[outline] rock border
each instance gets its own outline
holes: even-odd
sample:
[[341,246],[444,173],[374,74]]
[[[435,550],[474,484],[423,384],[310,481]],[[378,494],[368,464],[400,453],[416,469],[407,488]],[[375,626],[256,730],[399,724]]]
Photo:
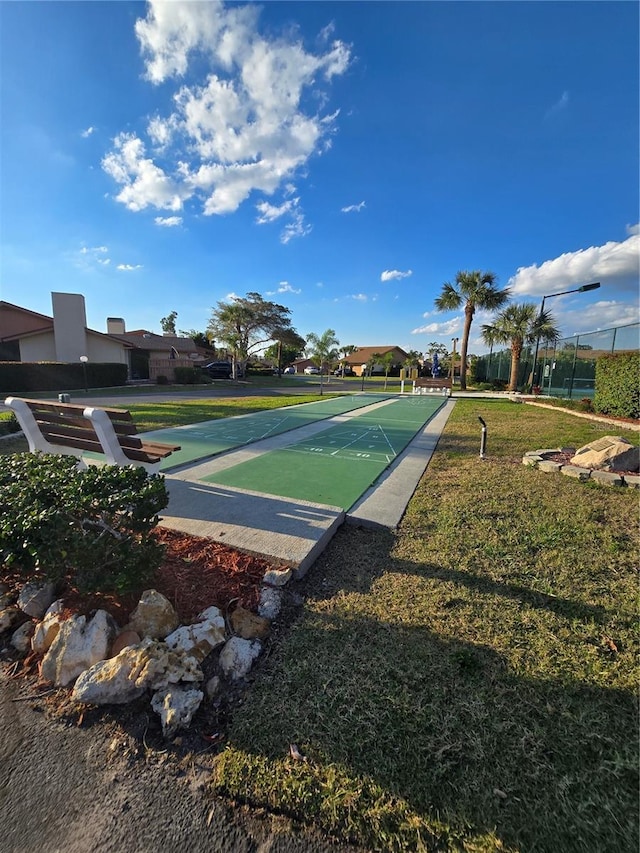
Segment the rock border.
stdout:
[[[120,627],[104,610],[98,610],[91,618],[65,613],[61,600],[53,601],[53,585],[38,587],[29,581],[10,593],[5,584],[0,584],[0,633],[8,633],[4,644],[20,656],[41,658],[40,673],[56,688],[68,688],[71,703],[90,706],[127,704],[147,694],[151,707],[160,717],[164,738],[173,739],[178,730],[187,728],[203,700],[213,702],[226,684],[230,687],[241,685],[264,650],[264,642],[271,633],[271,625],[283,607],[284,589],[294,575],[292,566],[268,570],[263,577],[257,614],[239,606],[226,616],[215,606],[208,607],[190,624],[180,625],[172,605],[163,595],[154,590],[144,591],[127,624]],[[216,655],[209,660],[216,674],[206,678],[200,664],[212,653]],[[30,613],[37,597],[39,610]]]
[[586,468],[566,463],[561,463],[553,460],[552,457],[558,454],[575,454],[575,448],[564,447],[540,449],[526,452],[522,459],[522,464],[528,467],[532,467],[547,473],[558,473],[584,482],[590,480],[612,487],[640,489],[640,475],[606,471]]

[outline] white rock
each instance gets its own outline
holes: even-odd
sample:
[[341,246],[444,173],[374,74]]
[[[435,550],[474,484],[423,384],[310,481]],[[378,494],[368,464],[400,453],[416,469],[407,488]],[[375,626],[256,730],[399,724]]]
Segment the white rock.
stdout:
[[637,471],[640,464],[640,450],[625,438],[613,436],[605,436],[578,449],[570,462],[571,464],[588,468],[619,471],[623,470]]
[[17,603],[21,610],[28,615],[38,619],[42,618],[54,599],[54,590],[55,588],[53,583],[40,584],[34,583],[27,583],[22,588],[18,597]]
[[35,625],[32,621],[28,621],[19,627],[13,634],[10,641],[12,646],[20,653],[25,654],[31,649],[31,639],[35,630]]
[[259,656],[262,648],[262,643],[257,640],[248,640],[238,637],[232,637],[226,643],[220,654],[219,663],[226,677],[231,678],[235,680],[244,677],[250,670],[254,660]]
[[210,607],[200,615],[200,621],[191,625],[181,627],[174,631],[165,638],[166,645],[174,651],[191,655],[201,661],[214,649],[225,642],[226,636],[224,618],[218,608]]
[[146,638],[139,645],[126,647],[115,657],[99,662],[83,673],[77,680],[71,697],[73,701],[91,704],[122,704],[137,698],[148,689],[158,690],[182,681],[194,682],[203,680],[203,674],[196,659],[191,656],[174,652],[167,647],[165,643]]
[[135,631],[142,637],[149,637],[155,639],[163,639],[178,627],[179,621],[174,608],[165,596],[155,590],[144,590],[137,606],[130,616],[128,628]]
[[85,670],[97,662],[107,657],[115,631],[114,620],[104,610],[98,610],[93,618],[87,624],[85,616],[74,616],[62,622],[56,636],[42,661],[41,672],[42,678],[52,682],[57,686],[66,686]]
[[196,689],[188,689],[178,686],[172,686],[158,691],[153,696],[151,702],[153,710],[160,715],[164,737],[172,737],[178,728],[186,728],[190,723],[195,713],[203,700],[203,692]]
[[270,620],[274,620],[278,615],[281,609],[282,603],[282,592],[272,587],[265,586],[261,588],[258,610],[259,615]]
[[31,641],[32,650],[39,654],[43,654],[49,649],[59,630],[62,621],[63,601],[59,600],[52,603],[46,612],[42,621],[38,623],[34,634]]

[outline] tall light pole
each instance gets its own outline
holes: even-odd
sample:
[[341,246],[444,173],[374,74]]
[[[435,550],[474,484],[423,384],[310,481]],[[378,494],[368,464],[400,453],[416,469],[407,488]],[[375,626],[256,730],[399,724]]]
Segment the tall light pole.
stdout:
[[[543,296],[539,316],[542,316],[544,309],[546,299],[576,292],[586,292],[600,288],[600,282],[596,282],[580,286],[577,288],[562,292],[555,293]],[[540,333],[538,333],[536,340],[536,344],[531,377],[531,382],[532,388],[536,383],[536,373],[537,361],[540,339]]]

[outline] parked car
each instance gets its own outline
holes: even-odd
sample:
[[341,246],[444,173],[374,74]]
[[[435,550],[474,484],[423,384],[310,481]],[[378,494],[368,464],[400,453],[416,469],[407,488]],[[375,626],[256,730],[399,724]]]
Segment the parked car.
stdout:
[[283,373],[286,374],[295,374],[296,372],[295,368],[293,366],[289,366],[285,368],[284,367]]
[[232,374],[232,364],[227,361],[215,361],[207,364],[201,369],[212,378],[220,378],[229,379]]
[[334,370],[334,375],[337,376],[351,377],[356,376],[355,371],[349,366],[345,365],[344,368],[340,367]]
[[309,366],[304,369],[304,373],[307,375],[316,375],[320,374],[320,371],[318,367],[314,366]]

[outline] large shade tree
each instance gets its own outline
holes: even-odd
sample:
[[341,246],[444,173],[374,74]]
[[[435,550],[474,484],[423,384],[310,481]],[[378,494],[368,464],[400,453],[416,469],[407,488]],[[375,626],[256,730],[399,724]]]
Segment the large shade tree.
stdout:
[[308,356],[311,360],[320,370],[320,394],[324,393],[322,381],[323,369],[326,367],[328,375],[331,367],[331,364],[337,360],[339,353],[339,342],[333,329],[327,329],[322,335],[318,335],[311,333],[307,335],[306,344],[306,349]]
[[499,289],[496,285],[496,276],[493,272],[476,270],[474,271],[460,271],[456,274],[455,285],[448,282],[443,283],[441,295],[435,299],[435,306],[438,311],[452,311],[464,306],[464,324],[461,340],[460,355],[461,359],[460,374],[460,384],[461,390],[466,390],[467,355],[468,345],[471,327],[476,310],[496,311],[508,301],[510,294],[510,288]]
[[548,342],[557,340],[560,334],[553,317],[548,311],[539,312],[536,306],[531,303],[523,303],[508,305],[495,317],[493,323],[482,326],[482,337],[487,344],[500,343],[511,345],[511,359],[510,378],[508,391],[517,391],[519,365],[524,346],[532,344],[538,339]]
[[250,292],[244,297],[234,297],[228,302],[219,301],[213,312],[207,328],[216,340],[226,345],[232,353],[234,377],[240,373],[244,373],[248,359],[266,344],[279,341],[284,345],[301,349],[305,342],[292,326],[289,317],[291,310],[282,305],[264,300],[258,292]]

